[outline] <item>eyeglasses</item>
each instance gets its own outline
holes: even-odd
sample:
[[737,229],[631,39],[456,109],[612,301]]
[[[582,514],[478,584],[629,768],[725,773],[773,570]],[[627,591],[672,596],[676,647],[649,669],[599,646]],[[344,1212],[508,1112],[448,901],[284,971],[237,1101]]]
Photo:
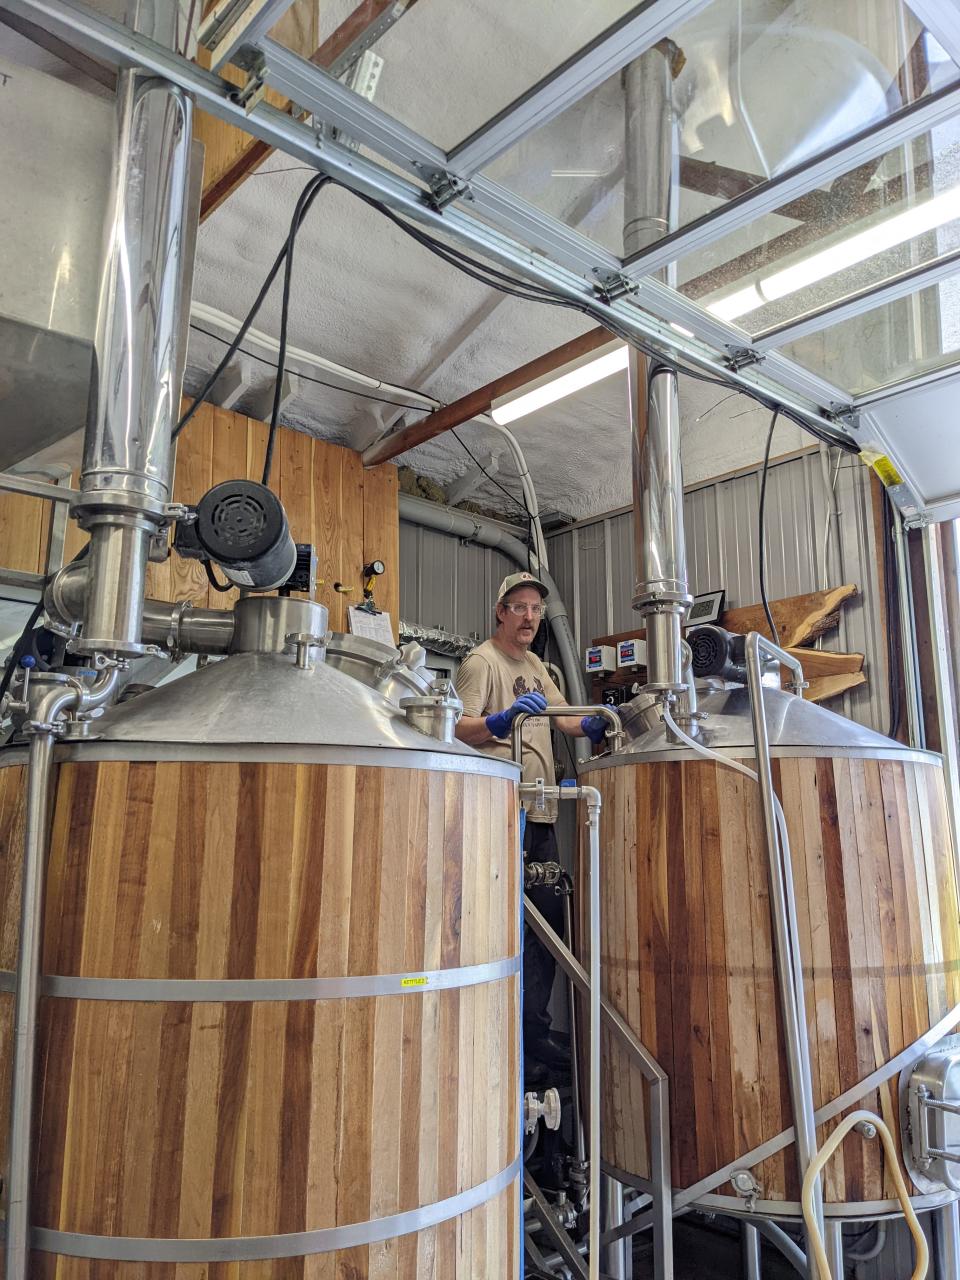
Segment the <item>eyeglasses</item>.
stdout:
[[543,606],[539,604],[525,604],[504,602],[504,608],[510,611],[514,616],[519,617],[529,614],[535,618],[541,618],[543,613]]

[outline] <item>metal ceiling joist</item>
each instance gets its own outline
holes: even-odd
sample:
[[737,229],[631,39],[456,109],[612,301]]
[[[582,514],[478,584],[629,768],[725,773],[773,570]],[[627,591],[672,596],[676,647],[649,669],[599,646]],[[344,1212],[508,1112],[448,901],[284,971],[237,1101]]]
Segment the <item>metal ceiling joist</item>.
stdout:
[[198,40],[212,52],[211,69],[216,70],[233,61],[243,47],[256,45],[280,19],[294,0],[219,0],[204,18],[199,31]]
[[264,59],[262,74],[265,83],[316,116],[326,124],[342,130],[355,141],[375,151],[385,159],[420,178],[427,184],[446,173],[447,165],[446,153],[366,99],[355,93],[322,69],[273,40],[267,38],[260,41],[259,47]]
[[463,179],[480,171],[529,133],[547,123],[568,107],[705,8],[711,0],[647,0],[606,31],[453,149],[450,155],[451,168]]
[[954,84],[906,106],[883,121],[753,189],[659,240],[653,246],[625,262],[624,273],[629,279],[639,279],[715,242],[727,234],[834,180],[858,165],[877,157],[960,114],[960,86]]
[[931,33],[956,65],[960,65],[960,4],[955,0],[910,0],[910,8],[922,26]]
[[[261,100],[248,112],[234,99],[235,86],[93,10],[79,0],[0,0],[0,7],[42,24],[46,30],[97,57],[121,66],[140,67],[177,84],[194,96],[200,108],[242,129],[303,163],[327,172],[348,187],[375,198],[440,234],[447,234],[501,266],[533,280],[580,305],[588,304],[599,323],[609,318],[634,337],[701,370],[783,406],[811,424],[837,431],[837,423],[824,407],[844,404],[848,399],[841,390],[787,360],[768,358],[763,365],[730,369],[726,354],[705,342],[682,335],[651,313],[659,294],[645,281],[647,311],[622,298],[606,302],[595,295],[595,272],[588,266],[579,274],[482,221],[457,203],[438,211],[420,187],[367,158],[324,138],[318,138],[314,129]],[[603,255],[593,247],[592,264],[601,266]],[[358,98],[361,109],[370,106]],[[355,136],[350,124],[344,129]]]
[[790,322],[764,332],[754,339],[751,344],[757,351],[766,351],[782,347],[809,334],[821,331],[900,299],[907,297],[960,273],[960,250],[947,256],[903,272],[887,280],[860,291],[841,302],[826,306]]

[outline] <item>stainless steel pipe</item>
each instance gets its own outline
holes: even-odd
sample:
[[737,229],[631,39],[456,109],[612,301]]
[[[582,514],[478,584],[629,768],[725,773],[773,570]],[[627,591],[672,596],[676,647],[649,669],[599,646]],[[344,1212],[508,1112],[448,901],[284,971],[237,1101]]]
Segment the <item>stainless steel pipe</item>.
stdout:
[[761,1239],[756,1226],[744,1221],[741,1225],[741,1242],[742,1268],[744,1280],[761,1280],[762,1271],[761,1264]]
[[[598,788],[578,785],[570,787],[551,787],[547,789],[552,797],[571,800],[583,799],[586,803],[589,835],[589,931],[590,949],[589,986],[589,1197],[588,1260],[589,1280],[600,1280],[601,1193],[600,1150],[600,1092],[601,1046],[600,1035],[602,1000],[601,988],[600,883],[600,817],[602,798]],[[537,789],[534,784],[522,784],[520,790],[521,797]]]
[[647,683],[654,689],[681,692],[685,685],[681,649],[681,622],[692,599],[688,589],[683,513],[683,490],[680,457],[680,418],[676,373],[664,367],[654,369],[648,379],[648,361],[642,354],[631,348],[628,365],[628,392],[631,417],[636,581],[633,602],[646,627]]
[[86,688],[79,680],[56,673],[36,674],[31,681],[29,720],[25,726],[30,738],[27,778],[10,1099],[11,1114],[5,1249],[5,1280],[26,1280],[29,1274],[32,1149],[44,897],[50,812],[52,767],[57,721],[66,710],[90,710],[107,702],[117,684],[116,668],[100,676],[92,688]]
[[[761,651],[775,658],[792,672],[791,690],[800,697],[803,686],[803,670],[797,659],[754,631],[746,640],[746,663],[761,804],[768,858],[771,918],[780,1005],[784,1028],[797,1157],[801,1182],[817,1150],[815,1110],[792,863],[774,785],[763,695]],[[821,1234],[823,1230],[822,1191],[818,1180],[814,1192],[814,1209]],[[810,1268],[816,1265],[810,1254]]]
[[923,749],[925,745],[925,733],[920,701],[919,672],[915,616],[913,603],[912,580],[906,544],[907,536],[899,512],[892,512],[891,534],[894,547],[899,606],[898,611],[904,679],[909,745]]
[[[233,644],[236,622],[234,612],[195,607],[188,602],[176,603],[147,599],[142,601],[142,616],[138,638],[142,645],[156,645],[171,653],[227,654]],[[57,574],[46,589],[44,601],[47,614],[53,622],[67,628],[82,619],[88,581],[92,570],[88,561],[69,565]]]
[[674,145],[675,125],[670,61],[663,50],[653,46],[624,68],[624,211],[623,244],[626,258],[656,243],[677,224],[672,207],[679,191],[679,149]]
[[[571,1079],[572,1104],[574,1111],[574,1137],[577,1159],[582,1163],[586,1158],[585,1136],[582,1116],[579,1071],[579,1018],[575,985],[571,976],[567,974],[567,981],[570,1027]],[[567,892],[564,896],[565,945],[572,953],[574,944],[572,892]]]
[[[611,749],[614,753],[622,749],[624,739],[622,725],[619,714],[611,707],[602,704],[591,706],[549,706],[532,718],[544,717],[549,718],[598,716],[607,720],[611,727],[608,733]],[[514,719],[511,730],[512,756],[517,763],[521,763],[522,745],[522,726],[532,716],[527,712],[519,712]]]
[[947,526],[929,525],[922,531],[931,649],[936,691],[940,744],[947,798],[947,810],[957,873],[960,877],[960,747],[957,740],[957,715],[953,682],[948,616],[946,606],[940,547],[940,529]]
[[85,652],[140,653],[140,620],[150,536],[162,523],[170,496],[171,434],[178,413],[182,378],[181,348],[184,308],[189,305],[184,272],[189,233],[189,186],[192,102],[178,87],[128,69],[118,78],[115,165],[95,342],[95,374],[85,436],[80,495],[72,512],[92,536],[81,643]]

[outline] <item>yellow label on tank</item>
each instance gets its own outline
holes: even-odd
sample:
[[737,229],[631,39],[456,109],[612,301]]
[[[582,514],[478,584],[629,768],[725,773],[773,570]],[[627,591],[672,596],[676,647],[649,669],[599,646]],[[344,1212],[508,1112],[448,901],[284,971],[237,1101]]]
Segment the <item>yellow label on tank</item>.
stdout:
[[871,462],[876,473],[886,487],[890,487],[902,484],[904,480],[890,458],[885,455],[879,455]]
[[424,976],[408,977],[401,979],[401,987],[406,988],[410,988],[423,987],[428,985],[429,981],[428,977]]

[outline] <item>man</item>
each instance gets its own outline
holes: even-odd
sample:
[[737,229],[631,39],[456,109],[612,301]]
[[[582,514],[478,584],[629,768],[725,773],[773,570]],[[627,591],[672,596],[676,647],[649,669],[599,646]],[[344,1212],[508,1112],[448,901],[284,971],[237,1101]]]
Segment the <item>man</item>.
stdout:
[[[465,708],[456,730],[458,738],[485,753],[508,759],[512,757],[511,730],[514,719],[522,710],[533,714],[523,725],[522,781],[531,783],[542,777],[548,786],[556,785],[550,724],[572,737],[587,736],[596,744],[602,742],[607,723],[600,717],[535,717],[548,706],[565,706],[565,700],[541,661],[530,649],[542,619],[548,589],[530,572],[510,574],[501,584],[496,603],[496,628],[491,638],[478,646],[462,663],[455,686]],[[563,1066],[569,1062],[569,1049],[552,1034],[548,1009],[556,967],[548,951],[530,930],[524,932],[524,1041],[529,1083],[541,1074],[528,1059],[544,1065]],[[531,801],[525,801],[526,817],[523,846],[525,859],[541,862],[558,860],[555,826],[558,802],[547,800],[545,810],[537,810]],[[558,933],[563,934],[563,903],[552,887],[543,886],[530,890],[531,899]]]

